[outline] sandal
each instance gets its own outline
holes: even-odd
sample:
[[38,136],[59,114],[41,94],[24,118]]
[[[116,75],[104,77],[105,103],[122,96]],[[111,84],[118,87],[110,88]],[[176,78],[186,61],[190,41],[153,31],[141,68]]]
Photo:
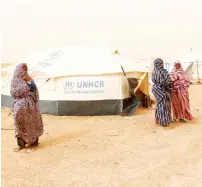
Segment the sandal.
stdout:
[[30,145],[33,147],[38,146],[39,145],[38,141],[38,137],[37,140],[32,144]]
[[187,121],[183,119],[180,119],[179,122],[183,123],[187,123]]
[[173,129],[173,126],[167,125],[169,126],[165,126],[164,128],[165,130],[169,130]]
[[25,141],[21,138],[19,137],[17,138],[17,142],[18,146],[14,149],[14,152],[17,152],[24,148],[25,148],[25,143],[26,145]]
[[155,122],[156,127],[157,126],[161,126],[159,122]]
[[14,148],[14,152],[18,152],[25,147],[17,146],[18,147]]

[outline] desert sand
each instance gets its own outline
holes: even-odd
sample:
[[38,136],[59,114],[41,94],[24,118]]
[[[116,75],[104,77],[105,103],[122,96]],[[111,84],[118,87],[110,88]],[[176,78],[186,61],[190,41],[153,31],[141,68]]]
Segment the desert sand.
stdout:
[[[154,125],[154,109],[139,109],[133,117],[108,116],[90,117],[63,117],[43,115],[45,132],[41,138],[39,147],[31,149],[27,148],[17,153],[12,151],[16,144],[13,130],[2,130],[2,186],[5,187],[202,187],[202,98],[202,85],[192,85],[190,91],[191,109],[195,118],[193,122],[185,124],[175,124],[173,129],[167,130]],[[13,129],[13,121],[12,116],[7,116],[10,112],[9,109],[2,109],[2,128],[9,129]]]

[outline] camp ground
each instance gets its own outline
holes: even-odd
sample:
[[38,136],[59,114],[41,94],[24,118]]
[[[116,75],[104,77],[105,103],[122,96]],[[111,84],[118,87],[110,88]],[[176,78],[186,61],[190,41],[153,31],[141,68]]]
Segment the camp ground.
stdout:
[[[144,95],[143,100],[144,104],[145,97],[149,97],[148,73],[149,74],[151,70],[148,66],[150,62],[146,63],[135,62],[135,61],[124,55],[116,49],[95,47],[70,46],[62,49],[58,49],[44,53],[36,53],[26,59],[26,63],[28,64],[29,72],[34,78],[35,81],[39,88],[40,98],[40,108],[41,112],[46,114],[61,115],[120,115],[126,110],[126,112],[133,113],[139,105],[136,99],[132,100],[131,99],[130,89],[127,78],[138,80],[138,84],[133,88],[132,92],[140,92]],[[15,64],[2,69],[3,74],[2,81],[2,106],[7,107],[12,107],[12,100],[10,94],[10,83],[15,66]],[[123,74],[123,69],[126,73],[126,76]],[[144,106],[148,106],[147,102]]]

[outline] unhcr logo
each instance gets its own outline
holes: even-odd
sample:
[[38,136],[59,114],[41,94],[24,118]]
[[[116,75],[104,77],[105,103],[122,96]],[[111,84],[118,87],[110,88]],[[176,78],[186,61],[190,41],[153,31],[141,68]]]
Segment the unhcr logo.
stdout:
[[[104,89],[104,81],[94,80],[96,81],[92,80],[94,81],[86,80],[88,81],[68,81],[64,82],[64,89],[65,93],[95,93],[99,92],[103,93],[104,92],[103,87]],[[86,91],[81,91],[83,89]]]
[[75,87],[75,82],[67,81],[64,85],[64,89],[67,90],[73,90]]

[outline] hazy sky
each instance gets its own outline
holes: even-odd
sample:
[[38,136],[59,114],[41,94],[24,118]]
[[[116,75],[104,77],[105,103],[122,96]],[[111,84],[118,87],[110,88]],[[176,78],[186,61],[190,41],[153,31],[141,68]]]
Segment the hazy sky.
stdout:
[[42,47],[47,47],[62,46],[74,44],[89,43],[101,43],[113,45],[125,53],[130,55],[134,58],[157,56],[161,56],[168,60],[182,55],[190,48],[202,49],[202,0],[11,0],[1,0],[0,11],[1,16],[2,44],[2,61],[7,62],[18,62],[26,57],[32,51]]

